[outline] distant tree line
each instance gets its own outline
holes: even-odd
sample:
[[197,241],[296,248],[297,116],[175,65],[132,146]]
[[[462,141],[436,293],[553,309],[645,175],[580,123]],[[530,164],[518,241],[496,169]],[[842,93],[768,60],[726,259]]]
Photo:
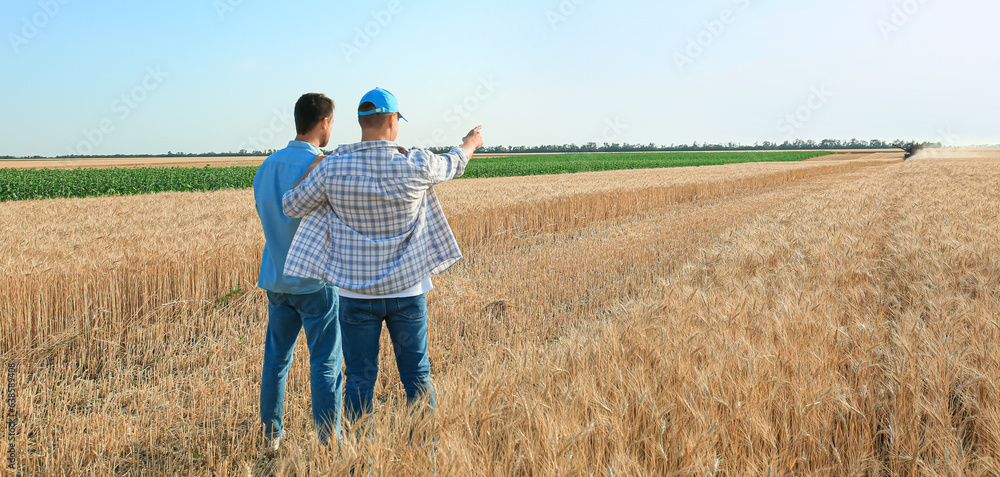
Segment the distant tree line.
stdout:
[[[693,152],[765,150],[833,150],[856,149],[886,149],[905,144],[917,143],[917,141],[885,141],[874,139],[869,141],[854,139],[847,141],[835,139],[827,139],[820,141],[798,139],[779,143],[768,141],[751,145],[738,144],[731,142],[723,144],[701,143],[695,142],[691,144],[671,145],[616,143],[605,143],[601,145],[591,142],[581,145],[572,144],[533,146],[485,146],[476,151],[484,154],[531,153],[612,152]],[[450,147],[432,147],[431,150],[437,153],[449,152]],[[940,143],[922,142],[925,147],[941,147]]]
[[[768,141],[751,145],[732,143],[698,143],[674,145],[615,143],[604,143],[599,145],[595,142],[589,142],[582,145],[573,144],[530,146],[484,146],[477,152],[489,154],[547,153],[628,152],[651,152],[655,151],[672,152],[717,151],[788,150],[832,150],[855,149],[882,149],[891,148],[898,144],[910,144],[919,142],[898,140],[892,141],[852,139],[848,141],[833,139],[826,139],[819,141],[798,139],[779,143]],[[165,154],[72,155],[56,156],[56,158],[153,158],[176,157],[234,157],[249,156],[254,157],[267,156],[275,152],[275,149],[259,150],[248,150],[244,149],[236,152],[221,152],[189,153],[169,151]],[[0,159],[43,159],[47,157],[37,156],[0,156]],[[430,150],[439,153],[448,152],[452,147],[431,147]],[[941,147],[941,143],[923,142],[924,147]],[[326,154],[333,152],[324,150]]]

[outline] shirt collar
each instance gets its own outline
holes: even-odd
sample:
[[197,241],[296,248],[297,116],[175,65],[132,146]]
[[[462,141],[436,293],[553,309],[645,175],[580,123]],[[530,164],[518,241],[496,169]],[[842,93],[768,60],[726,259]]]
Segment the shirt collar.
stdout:
[[288,143],[288,147],[293,148],[306,149],[315,154],[318,155],[322,154],[322,152],[319,148],[312,144],[303,141],[299,141],[293,140]]
[[376,149],[385,149],[390,148],[395,150],[402,154],[407,154],[407,150],[396,143],[392,141],[365,141],[357,143],[339,146],[335,154],[337,155],[341,155]]

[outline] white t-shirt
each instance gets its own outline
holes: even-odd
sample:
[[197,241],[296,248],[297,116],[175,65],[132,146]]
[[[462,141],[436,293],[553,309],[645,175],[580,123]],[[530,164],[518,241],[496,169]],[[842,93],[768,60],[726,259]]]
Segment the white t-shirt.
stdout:
[[398,298],[415,297],[433,290],[433,286],[430,275],[427,275],[417,284],[401,291],[396,293],[385,295],[367,295],[354,292],[341,288],[339,290],[339,296],[355,299],[364,299],[368,300],[373,299]]

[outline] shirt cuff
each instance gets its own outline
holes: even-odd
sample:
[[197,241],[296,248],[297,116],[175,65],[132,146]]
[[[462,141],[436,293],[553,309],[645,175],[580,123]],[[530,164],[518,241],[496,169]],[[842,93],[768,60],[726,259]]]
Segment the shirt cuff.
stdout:
[[460,147],[456,146],[451,150],[449,154],[458,154],[459,157],[463,162],[468,163],[469,159],[468,155],[466,154],[465,150]]

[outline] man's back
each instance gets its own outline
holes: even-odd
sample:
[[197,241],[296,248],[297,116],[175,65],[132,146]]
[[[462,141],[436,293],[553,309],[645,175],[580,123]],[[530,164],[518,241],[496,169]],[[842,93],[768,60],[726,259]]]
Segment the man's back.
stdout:
[[263,227],[266,241],[261,264],[258,286],[272,292],[292,294],[307,294],[316,292],[324,287],[324,283],[318,280],[284,276],[283,271],[287,255],[296,231],[302,219],[291,218],[283,213],[281,201],[282,195],[292,188],[308,169],[317,154],[322,154],[316,146],[298,141],[292,141],[287,148],[277,151],[266,159],[255,174],[254,183],[254,193],[257,211]]
[[370,142],[349,145],[339,148],[331,161],[329,177],[331,194],[327,194],[327,198],[334,212],[343,222],[354,230],[370,238],[377,239],[398,235],[400,231],[412,231],[424,208],[428,190],[434,185],[455,176],[464,166],[456,160],[451,162],[437,161],[430,155],[404,155],[388,144]]
[[323,279],[342,288],[372,295],[392,293],[412,286],[428,275],[443,271],[460,259],[461,253],[431,186],[461,176],[469,158],[459,147],[444,156],[418,150],[407,152],[391,141],[370,141],[343,146],[332,156],[322,162],[296,190],[286,196],[285,211],[293,216],[303,216],[314,210],[318,211],[304,220],[286,265],[285,274]]

